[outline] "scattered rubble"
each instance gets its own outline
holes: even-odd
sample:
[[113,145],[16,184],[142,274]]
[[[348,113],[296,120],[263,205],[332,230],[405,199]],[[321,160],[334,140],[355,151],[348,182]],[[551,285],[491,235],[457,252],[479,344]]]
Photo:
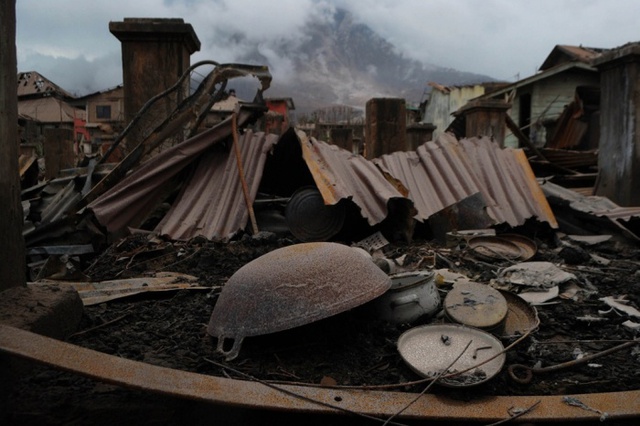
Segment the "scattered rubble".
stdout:
[[[80,330],[69,337],[72,344],[128,360],[169,368],[179,380],[182,372],[292,386],[437,394],[464,401],[487,397],[549,395],[604,419],[622,415],[614,410],[600,411],[568,395],[637,392],[640,379],[638,340],[640,313],[638,208],[621,208],[606,198],[582,195],[544,179],[537,180],[524,150],[500,147],[491,137],[459,138],[447,133],[410,151],[384,155],[374,161],[312,137],[293,127],[278,135],[263,132],[254,124],[266,113],[262,95],[272,78],[265,67],[218,64],[193,95],[187,98],[117,164],[108,167],[97,159],[56,179],[23,190],[24,228],[30,277],[29,290],[52,285],[75,289],[85,307]],[[48,391],[36,400],[50,410],[67,388],[90,389],[85,379],[42,368],[22,379],[12,396],[17,421],[33,410],[33,390],[46,383]],[[261,81],[254,103],[239,102],[213,128],[197,131],[230,78],[250,75]],[[571,104],[549,148],[534,152],[545,162],[554,155],[550,149],[573,147],[584,138],[570,112],[581,105]],[[556,168],[567,168],[576,156],[565,151],[552,158]],[[115,150],[138,117],[112,144]],[[57,414],[63,423],[74,417],[74,411]],[[574,140],[568,141],[557,135],[576,131]],[[33,167],[34,160],[25,159],[24,172]],[[535,404],[521,413],[546,408]],[[389,299],[398,290],[412,290]],[[109,380],[98,371],[92,377]],[[172,136],[177,142],[164,146]]]

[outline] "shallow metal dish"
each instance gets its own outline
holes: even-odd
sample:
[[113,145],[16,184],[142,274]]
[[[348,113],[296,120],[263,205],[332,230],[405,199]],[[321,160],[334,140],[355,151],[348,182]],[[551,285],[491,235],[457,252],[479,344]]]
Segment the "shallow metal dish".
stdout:
[[[441,377],[437,383],[450,387],[465,387],[477,385],[490,379],[500,372],[505,362],[504,346],[498,339],[489,333],[475,328],[454,324],[439,324],[422,326],[410,329],[401,335],[397,344],[401,357],[414,372],[426,378],[436,377],[440,372],[448,367],[458,356],[463,355],[448,369],[450,373],[460,372],[469,369],[469,371],[450,377]],[[465,346],[471,341],[471,343],[464,353]],[[495,358],[483,364],[482,363],[495,356]]]
[[537,247],[536,242],[525,236],[518,234],[502,234],[498,237],[516,245],[520,248],[521,254],[518,260],[523,261],[529,260],[534,257],[537,252]]
[[518,337],[528,332],[537,329],[540,323],[536,308],[516,294],[508,291],[498,290],[504,296],[507,303],[508,309],[501,337],[504,338]]
[[485,259],[494,260],[520,260],[523,255],[521,248],[515,243],[505,239],[495,236],[480,236],[472,238],[468,242],[468,246],[472,251],[475,256]]

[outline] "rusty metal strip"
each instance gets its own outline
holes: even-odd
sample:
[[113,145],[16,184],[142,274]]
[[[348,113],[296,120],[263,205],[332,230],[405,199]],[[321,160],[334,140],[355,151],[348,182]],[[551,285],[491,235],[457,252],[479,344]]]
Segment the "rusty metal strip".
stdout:
[[[598,421],[600,414],[563,403],[563,396],[493,396],[470,401],[455,400],[439,395],[425,394],[412,404],[417,395],[412,393],[333,389],[329,388],[278,385],[284,392],[261,383],[203,375],[156,366],[109,355],[73,345],[9,326],[0,324],[0,352],[16,356],[101,381],[131,388],[183,398],[225,405],[258,409],[284,410],[299,412],[335,414],[346,411],[386,418],[409,406],[397,419],[422,419],[473,422],[478,421],[488,422],[509,418],[509,410],[529,408],[540,401],[534,410],[521,417],[518,421]],[[576,395],[571,395],[587,406],[608,414],[608,420],[627,418],[640,418],[640,390],[633,391]]]

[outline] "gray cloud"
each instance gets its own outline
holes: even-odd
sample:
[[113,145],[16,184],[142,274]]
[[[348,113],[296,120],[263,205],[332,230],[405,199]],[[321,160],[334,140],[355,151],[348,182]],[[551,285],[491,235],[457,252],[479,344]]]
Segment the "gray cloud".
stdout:
[[305,25],[314,20],[328,20],[337,6],[352,11],[356,19],[369,26],[410,57],[432,64],[491,76],[498,79],[513,80],[518,73],[522,77],[533,74],[555,44],[579,44],[598,47],[614,47],[640,39],[636,23],[640,5],[636,0],[618,0],[614,3],[607,0],[539,0],[532,2],[521,0],[402,0],[280,0],[276,2],[253,0],[112,0],[108,2],[89,2],[77,0],[58,0],[51,2],[19,0],[17,4],[17,42],[19,71],[37,70],[67,90],[81,94],[121,84],[119,41],[108,31],[108,21],[120,21],[126,17],[179,17],[192,24],[202,43],[202,50],[194,55],[192,60],[212,59],[221,62],[232,62],[252,51],[258,51],[271,61],[274,78],[292,78],[291,63],[286,51],[305,39]]

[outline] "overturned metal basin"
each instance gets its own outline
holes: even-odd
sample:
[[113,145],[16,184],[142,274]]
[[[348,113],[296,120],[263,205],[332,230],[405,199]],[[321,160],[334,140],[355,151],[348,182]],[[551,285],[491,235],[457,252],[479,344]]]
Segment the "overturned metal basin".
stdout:
[[218,338],[217,350],[225,355],[228,360],[237,358],[244,337],[274,333],[311,323],[357,307],[379,296],[390,288],[391,279],[371,261],[348,246],[335,243],[317,242],[300,244],[277,249],[258,258],[239,269],[226,283],[214,308],[207,330],[208,334]]

